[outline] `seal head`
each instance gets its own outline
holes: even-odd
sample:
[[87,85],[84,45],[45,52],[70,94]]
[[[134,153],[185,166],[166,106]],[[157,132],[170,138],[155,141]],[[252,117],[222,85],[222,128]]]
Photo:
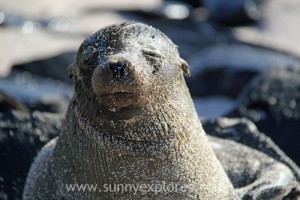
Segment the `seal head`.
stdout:
[[187,64],[184,60],[180,58],[177,48],[170,39],[161,32],[153,27],[138,23],[124,23],[117,26],[113,25],[100,30],[88,37],[82,44],[79,49],[77,54],[76,63],[71,66],[69,70],[70,75],[74,77],[76,94],[86,94],[88,102],[84,104],[89,104],[103,112],[109,115],[113,115],[114,119],[119,117],[123,119],[132,117],[139,114],[147,103],[160,101],[164,99],[152,99],[161,96],[156,93],[164,93],[168,90],[170,83],[176,84],[176,79],[182,78],[182,69],[189,75],[189,69]]

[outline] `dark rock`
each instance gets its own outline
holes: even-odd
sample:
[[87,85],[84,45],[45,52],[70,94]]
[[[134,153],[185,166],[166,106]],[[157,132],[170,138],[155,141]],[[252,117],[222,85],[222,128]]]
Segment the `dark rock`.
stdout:
[[[237,0],[229,2],[225,0],[165,0],[161,5],[152,9],[142,10],[136,13],[149,18],[156,19],[182,20],[190,17],[199,20],[198,15],[200,11],[205,11],[205,17],[200,17],[200,22],[206,19],[209,12],[210,19],[220,24],[227,25],[238,25],[259,20],[261,15],[258,6],[257,1],[253,0]],[[200,9],[196,9],[200,7]]]
[[27,107],[22,103],[13,98],[3,91],[0,90],[0,112],[4,112],[12,110],[17,110],[21,111],[26,112],[28,111]]
[[166,2],[161,5],[161,6],[154,8],[150,10],[146,9],[148,10],[137,11],[137,13],[149,18],[156,19],[176,20],[187,20],[189,19],[192,8],[192,5],[182,2],[176,1],[172,2],[166,1]]
[[211,145],[233,185],[237,194],[238,194],[240,198],[244,200],[257,199],[282,199],[286,197],[294,199],[300,193],[299,186],[300,186],[292,172],[288,167],[263,153],[251,148],[233,141],[214,137],[208,137]]
[[35,102],[30,104],[29,106],[32,111],[48,112],[55,113],[66,113],[68,106],[69,102],[69,98],[68,98],[64,96],[49,95],[45,95],[43,96]]
[[34,75],[27,71],[20,71],[14,70],[9,76],[2,79],[0,79],[0,90],[4,91],[7,95],[11,96],[14,101],[22,102],[26,107],[27,105],[28,110],[32,111],[38,110],[43,112],[64,113],[66,112],[67,106],[72,93],[72,86],[64,83],[60,81],[49,78],[45,78],[37,75]]
[[184,3],[191,6],[195,8],[202,6],[202,1],[200,0],[165,0],[165,2],[169,2],[171,3],[175,2],[176,3],[181,2],[179,3]]
[[51,139],[58,135],[62,126],[62,117],[64,116],[45,113],[35,112],[31,114],[12,111],[13,112],[0,113],[0,164],[1,162],[0,171],[0,199],[21,199],[24,184],[30,166],[34,158],[41,147]]
[[203,0],[204,5],[209,11],[211,19],[215,21],[216,22],[227,25],[236,25],[243,24],[249,22],[256,21],[260,19],[261,14],[259,10],[258,3],[260,1],[250,0],[237,0],[233,1],[221,0]]
[[244,88],[256,75],[260,74],[274,66],[282,66],[282,68],[300,63],[299,58],[269,49],[265,49],[257,47],[238,44],[224,45],[226,44],[219,44],[204,49],[190,57],[188,60],[192,76],[186,79],[190,91],[193,96],[201,96],[220,95],[233,97],[237,97]]
[[254,123],[249,120],[245,118],[219,118],[217,119],[213,119],[206,121],[202,122],[204,130],[206,131],[206,133],[212,136],[225,139],[234,141],[238,143],[242,144],[257,150],[265,154],[278,161],[283,163],[289,167],[293,172],[298,181],[300,181],[300,170],[298,166],[266,135],[258,131]]
[[219,117],[224,115],[236,108],[236,100],[225,96],[211,96],[207,97],[193,97],[193,100],[196,111],[198,115],[201,119],[209,119]]
[[[284,199],[296,199],[300,197],[300,169],[269,137],[258,131],[254,123],[249,120],[244,118],[242,119],[219,118],[202,122],[204,128],[207,134],[215,137],[209,137],[215,152],[232,182],[240,195],[243,199],[260,199],[256,196],[265,192],[270,193],[275,187],[278,191],[278,194],[286,192],[288,193]],[[286,175],[281,174],[285,171],[279,163],[282,163],[289,167],[298,183],[294,182],[292,176],[289,183],[280,180],[284,177],[286,178],[290,176],[288,170]],[[261,199],[273,199],[273,196],[264,196]],[[263,191],[267,188],[271,189],[268,191]]]
[[69,65],[73,63],[75,55],[75,52],[71,51],[72,52],[67,52],[51,57],[43,59],[33,61],[16,65],[13,66],[12,70],[26,71],[31,73],[37,75],[58,80],[68,83],[72,83],[71,79],[67,76],[67,69]]
[[300,161],[299,141],[300,141],[300,96],[300,67],[283,68],[275,68],[256,78],[243,92],[240,97],[240,103],[239,107],[228,115],[231,117],[245,117],[250,119],[257,125],[258,129],[266,134],[290,157],[299,165]]

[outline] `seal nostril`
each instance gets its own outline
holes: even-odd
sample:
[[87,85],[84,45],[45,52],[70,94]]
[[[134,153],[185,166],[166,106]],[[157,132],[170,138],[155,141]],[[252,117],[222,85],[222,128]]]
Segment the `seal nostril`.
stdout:
[[129,70],[129,64],[124,64],[123,72],[124,76],[127,76],[129,73],[128,68]]
[[124,68],[128,67],[127,66],[127,65],[121,62],[117,62],[115,63],[110,63],[109,65],[110,67],[113,71],[116,78],[119,79],[124,75]]

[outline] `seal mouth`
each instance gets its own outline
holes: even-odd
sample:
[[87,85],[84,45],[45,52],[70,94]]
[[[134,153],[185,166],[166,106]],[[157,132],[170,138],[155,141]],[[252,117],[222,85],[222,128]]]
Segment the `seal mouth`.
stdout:
[[100,97],[104,98],[108,97],[123,98],[131,98],[137,95],[131,92],[115,92],[113,93],[109,93],[100,95]]
[[103,94],[99,96],[99,100],[106,106],[109,108],[120,108],[129,107],[127,106],[138,104],[143,98],[141,94],[139,94],[131,92],[112,92],[114,93],[109,93]]

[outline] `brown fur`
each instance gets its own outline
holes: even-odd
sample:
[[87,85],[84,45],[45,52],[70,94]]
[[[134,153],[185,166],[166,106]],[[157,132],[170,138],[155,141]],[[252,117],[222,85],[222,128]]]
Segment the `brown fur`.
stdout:
[[[229,199],[235,199],[233,187],[208,142],[197,115],[183,76],[183,71],[188,74],[189,70],[186,62],[180,58],[176,46],[164,34],[150,26],[137,23],[124,23],[110,26],[100,30],[87,38],[79,48],[75,64],[68,70],[75,81],[75,94],[70,104],[66,119],[66,126],[59,138],[53,141],[44,148],[31,168],[24,191],[24,199],[54,198],[75,199]],[[162,192],[156,193],[152,191],[144,192],[139,190],[135,195],[133,191],[119,192],[104,192],[103,190],[94,192],[71,192],[66,190],[66,185],[75,183],[86,184],[97,184],[99,190],[106,184],[129,184],[137,186],[143,184],[171,184],[180,187],[188,187],[185,191]]]

